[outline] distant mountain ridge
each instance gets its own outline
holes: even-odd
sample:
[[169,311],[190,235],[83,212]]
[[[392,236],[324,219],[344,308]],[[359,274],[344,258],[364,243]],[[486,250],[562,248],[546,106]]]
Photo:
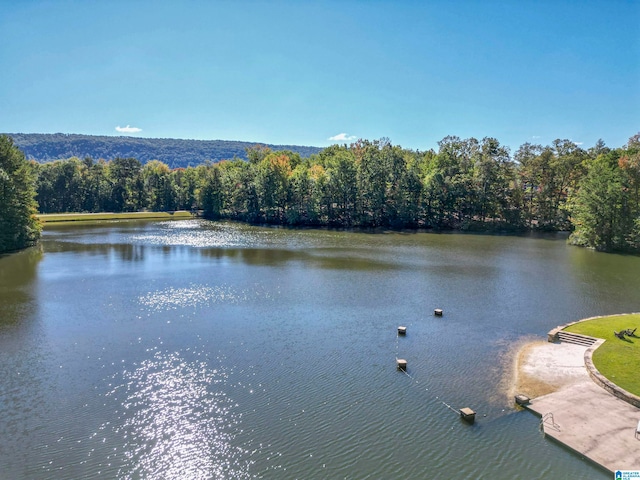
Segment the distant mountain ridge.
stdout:
[[118,157],[125,158],[134,157],[143,164],[153,160],[160,160],[172,168],[196,166],[207,161],[216,162],[236,158],[247,159],[245,149],[263,144],[273,150],[290,150],[298,153],[303,157],[308,157],[323,150],[317,147],[285,145],[273,145],[251,142],[216,140],[193,140],[162,138],[146,138],[122,136],[100,136],[77,134],[69,134],[7,133],[27,158],[41,163],[73,157],[111,160]]

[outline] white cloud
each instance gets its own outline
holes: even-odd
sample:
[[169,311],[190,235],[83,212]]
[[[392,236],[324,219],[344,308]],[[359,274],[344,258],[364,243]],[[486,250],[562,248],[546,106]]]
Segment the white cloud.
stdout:
[[127,127],[123,127],[117,126],[116,125],[115,130],[121,133],[137,133],[142,131],[142,128],[132,127],[129,125],[125,126]]
[[346,134],[348,133],[340,133],[338,134],[333,136],[328,138],[328,140],[335,141],[349,141],[354,140],[358,137],[351,135]]

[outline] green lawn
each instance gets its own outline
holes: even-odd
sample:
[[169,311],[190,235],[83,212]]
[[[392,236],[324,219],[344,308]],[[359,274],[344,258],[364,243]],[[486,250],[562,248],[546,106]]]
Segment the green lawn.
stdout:
[[[612,382],[631,393],[640,396],[640,314],[629,314],[592,319],[566,327],[565,331],[582,334],[604,339],[607,341],[596,349],[593,355],[593,363],[600,373]],[[614,336],[614,331],[637,328],[636,337],[626,337],[622,340]]]
[[93,221],[114,220],[137,219],[184,219],[193,217],[189,211],[177,211],[173,212],[134,212],[112,213],[74,213],[52,214],[38,214],[37,216],[43,224],[49,223],[60,222]]

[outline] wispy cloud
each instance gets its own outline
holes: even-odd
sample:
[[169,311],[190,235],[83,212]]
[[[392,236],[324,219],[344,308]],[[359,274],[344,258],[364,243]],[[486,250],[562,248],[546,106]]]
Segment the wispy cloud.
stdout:
[[142,129],[137,127],[132,127],[129,125],[125,126],[127,127],[116,126],[115,129],[117,132],[124,133],[137,133],[142,131]]
[[535,139],[539,139],[542,137],[539,135],[534,135],[530,138]]
[[349,141],[354,140],[358,137],[351,135],[346,134],[348,133],[340,133],[338,134],[328,138],[328,140],[335,141]]

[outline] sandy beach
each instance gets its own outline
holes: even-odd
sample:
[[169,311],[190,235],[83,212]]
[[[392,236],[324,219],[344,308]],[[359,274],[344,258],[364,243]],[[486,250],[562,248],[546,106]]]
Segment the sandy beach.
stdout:
[[584,363],[584,354],[587,347],[565,343],[552,343],[542,340],[526,343],[521,347],[515,356],[513,392],[526,395],[531,398],[536,398],[556,391],[564,387],[585,381],[591,381]]

